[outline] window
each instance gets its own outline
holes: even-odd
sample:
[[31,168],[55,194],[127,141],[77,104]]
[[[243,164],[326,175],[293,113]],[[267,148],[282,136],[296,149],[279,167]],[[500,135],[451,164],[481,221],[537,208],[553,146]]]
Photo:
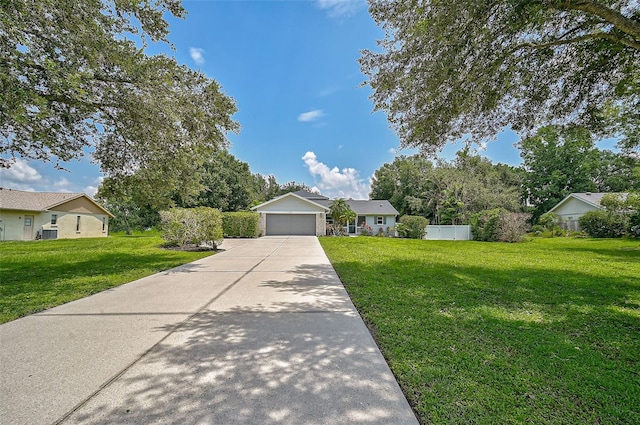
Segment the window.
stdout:
[[105,232],[106,224],[106,217],[103,217],[102,220],[102,232]]
[[386,216],[377,216],[376,219],[376,224],[379,225],[385,225],[386,223]]
[[51,220],[50,222],[52,226],[57,224],[57,214],[51,214]]
[[80,224],[81,216],[77,216],[76,225],[76,232],[79,232],[80,230]]
[[24,226],[28,227],[32,225],[32,219],[29,217],[25,217]]

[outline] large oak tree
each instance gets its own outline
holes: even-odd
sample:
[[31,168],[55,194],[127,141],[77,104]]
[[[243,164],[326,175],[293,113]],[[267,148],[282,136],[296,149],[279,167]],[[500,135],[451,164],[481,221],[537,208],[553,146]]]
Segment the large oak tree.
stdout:
[[434,153],[448,142],[469,134],[475,142],[489,141],[508,125],[525,136],[533,134],[536,129],[549,124],[567,124],[584,125],[596,136],[622,136],[622,146],[633,149],[640,146],[640,12],[637,0],[370,0],[370,14],[387,35],[379,43],[382,51],[365,50],[360,60],[362,70],[369,78],[375,109],[386,112],[391,125],[397,132],[404,147],[420,147],[424,152]]
[[186,196],[196,194],[200,190],[198,169],[210,154],[227,146],[226,134],[240,127],[231,117],[236,111],[235,101],[222,92],[218,84],[201,73],[178,64],[174,58],[164,55],[146,55],[145,49],[149,42],[167,42],[168,24],[163,17],[166,12],[182,18],[186,14],[179,0],[132,1],[128,0],[84,0],[70,1],[48,0],[0,0],[0,166],[10,167],[17,157],[33,160],[59,162],[80,158],[89,150],[107,178],[123,180],[123,185],[134,176],[139,190],[154,190],[160,187],[165,194],[179,191]]

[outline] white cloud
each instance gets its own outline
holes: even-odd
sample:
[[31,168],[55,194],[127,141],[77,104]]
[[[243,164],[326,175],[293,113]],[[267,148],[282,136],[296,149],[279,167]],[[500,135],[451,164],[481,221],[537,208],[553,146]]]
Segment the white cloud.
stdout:
[[97,186],[89,185],[82,190],[82,192],[93,198],[97,192],[98,191],[98,187]]
[[302,158],[308,168],[311,175],[318,180],[317,185],[313,187],[319,189],[321,193],[331,198],[339,198],[368,199],[368,195],[370,191],[370,185],[364,182],[360,177],[358,171],[353,168],[345,168],[341,170],[336,167],[331,168],[325,164],[318,161],[314,152],[308,151]]
[[189,50],[192,60],[198,65],[203,65],[205,62],[204,55],[203,57],[204,49],[200,48],[191,47]]
[[314,110],[302,113],[298,116],[298,121],[303,122],[310,122],[315,121],[324,116],[324,114],[323,110]]
[[396,155],[398,153],[397,149],[392,147],[393,148],[389,148],[388,152],[394,155]]
[[366,6],[366,2],[363,0],[316,0],[315,5],[322,10],[326,11],[328,16],[333,18],[354,16],[358,11]]
[[69,180],[64,177],[61,178],[52,185],[57,189],[61,191],[68,191],[68,187],[70,184]]
[[42,181],[42,175],[25,161],[21,159],[17,159],[15,163],[12,164],[11,168],[0,168],[0,186],[20,190],[35,191],[33,185]]
[[329,96],[338,91],[339,91],[339,87],[335,86],[329,86],[318,90],[317,95],[319,97],[325,97]]
[[95,197],[95,195],[97,192],[100,185],[104,179],[104,178],[105,177],[101,176],[94,180],[93,184],[87,186],[82,190],[83,192],[91,197]]

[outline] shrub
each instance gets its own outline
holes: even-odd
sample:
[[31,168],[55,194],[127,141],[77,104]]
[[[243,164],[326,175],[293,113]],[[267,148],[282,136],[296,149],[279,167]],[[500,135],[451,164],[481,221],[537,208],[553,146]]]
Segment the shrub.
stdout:
[[328,224],[326,228],[326,232],[327,236],[344,236],[348,235],[344,226],[337,224]]
[[580,227],[590,236],[596,238],[612,238],[621,237],[625,235],[629,226],[630,218],[627,214],[602,211],[592,211],[586,213],[579,218]]
[[165,241],[170,245],[179,246],[183,246],[191,244],[199,246],[205,245],[214,248],[223,240],[222,221],[222,215],[219,210],[207,207],[198,207],[189,209],[181,208],[173,208],[169,210],[160,212],[162,236]]
[[371,236],[373,235],[373,231],[372,227],[364,222],[361,225],[361,235],[364,236]]
[[537,225],[533,225],[531,229],[531,232],[537,236],[541,235],[546,230],[545,227],[539,224],[535,224]]
[[479,241],[498,241],[498,227],[500,219],[500,215],[503,210],[501,209],[493,209],[491,210],[485,210],[475,214],[470,217],[470,222],[473,239]]
[[497,240],[503,242],[509,242],[511,243],[520,241],[529,229],[530,225],[528,223],[531,214],[510,212],[502,210],[500,214],[497,231]]
[[259,237],[259,213],[251,212],[226,212],[222,214],[222,224],[224,237],[255,238]]
[[479,212],[470,217],[470,221],[471,229],[474,240],[491,242],[495,241],[508,242],[517,242],[525,235],[529,228],[528,220],[531,214],[509,212],[503,209],[493,209]]
[[425,233],[427,226],[429,222],[425,217],[419,216],[404,215],[400,218],[399,222],[396,226],[396,229],[400,237],[407,238],[422,239]]
[[[562,228],[559,224],[560,220],[559,216],[555,213],[548,212],[540,216],[538,220],[538,225],[544,228],[539,232],[536,231],[536,225],[532,230],[540,235],[543,232],[547,235],[551,237],[557,236],[561,236],[565,233]],[[549,231],[545,233],[544,230]]]

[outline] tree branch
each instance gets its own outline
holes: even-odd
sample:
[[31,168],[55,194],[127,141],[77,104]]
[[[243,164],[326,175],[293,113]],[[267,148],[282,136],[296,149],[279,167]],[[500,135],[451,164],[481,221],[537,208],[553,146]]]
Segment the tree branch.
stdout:
[[537,49],[542,49],[557,46],[571,44],[599,39],[607,40],[624,45],[633,49],[640,50],[640,41],[631,40],[626,38],[622,38],[610,33],[594,33],[568,39],[560,39],[543,43],[532,43],[534,42],[523,43],[517,46],[515,50],[518,50],[523,47],[531,47]]
[[39,96],[45,99],[49,102],[55,102],[64,104],[73,107],[91,106],[97,109],[110,108],[118,108],[120,105],[117,103],[109,103],[73,98],[63,94],[54,94],[38,93],[38,97]]
[[640,22],[625,16],[621,13],[593,0],[560,0],[560,1],[550,1],[550,7],[561,10],[579,10],[594,15],[611,24],[619,30],[635,39],[635,40],[624,45],[640,50],[640,26]]

